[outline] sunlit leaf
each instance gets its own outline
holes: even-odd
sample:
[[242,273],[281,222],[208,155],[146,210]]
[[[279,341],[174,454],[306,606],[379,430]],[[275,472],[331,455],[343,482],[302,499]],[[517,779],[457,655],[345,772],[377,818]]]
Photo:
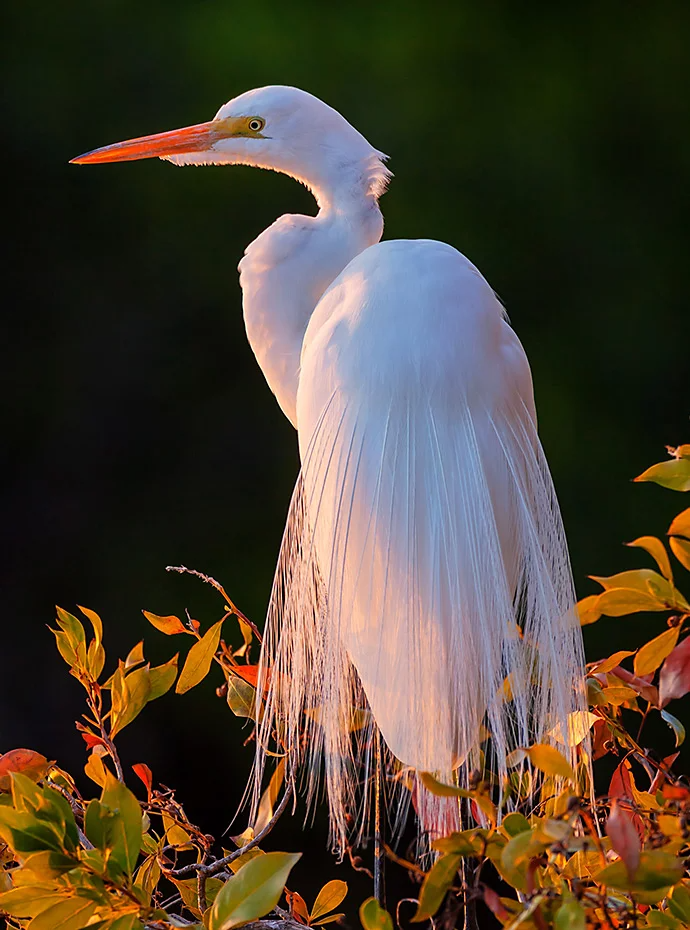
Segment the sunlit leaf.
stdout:
[[671,536],[682,536],[690,539],[690,508],[687,508],[675,517],[668,529],[667,534]]
[[425,877],[419,895],[419,901],[416,913],[411,917],[412,922],[421,922],[427,920],[435,914],[441,905],[446,894],[455,879],[461,860],[461,855],[447,854],[440,857],[434,864]]
[[325,884],[321,889],[318,894],[310,914],[310,920],[313,922],[324,916],[337,908],[346,897],[348,890],[348,886],[346,882],[339,880],[332,880]]
[[452,854],[460,856],[476,856],[479,852],[482,846],[482,839],[477,830],[469,830],[461,832],[454,832],[446,836],[433,841],[431,848],[444,854]]
[[633,880],[640,862],[641,844],[637,830],[630,816],[616,799],[612,805],[610,814],[606,823],[606,832],[611,840],[613,849],[617,852],[627,869],[630,879]]
[[149,668],[145,666],[134,670],[122,679],[122,687],[121,704],[115,709],[115,688],[113,684],[113,711],[111,719],[111,737],[119,732],[132,722],[145,706],[149,699],[151,686]]
[[80,610],[89,620],[94,631],[95,641],[98,644],[102,643],[103,635],[103,625],[100,616],[94,611],[88,608],[78,605]]
[[143,783],[146,788],[148,797],[150,799],[152,791],[152,784],[153,776],[150,767],[144,763],[137,763],[131,766],[133,770]]
[[673,730],[675,738],[675,744],[677,748],[684,742],[686,733],[683,724],[675,717],[665,710],[661,710],[661,717],[669,727]]
[[[598,609],[610,616],[620,616],[626,613],[642,610],[659,610],[672,609],[685,610],[688,606],[681,593],[662,575],[651,569],[639,569],[622,572],[609,577],[597,576],[589,576],[604,587],[604,593],[599,596]],[[640,596],[636,599],[631,592],[635,592]],[[629,603],[633,605],[629,610],[625,605]]]
[[685,491],[690,490],[690,459],[683,457],[679,457],[652,466],[633,480],[637,482],[654,482],[667,488],[679,491]]
[[470,799],[474,801],[485,816],[491,821],[495,823],[496,819],[496,811],[495,807],[487,795],[477,790],[464,789],[457,786],[445,784],[437,779],[429,772],[420,772],[419,777],[426,789],[434,795],[442,797],[457,797]]
[[150,689],[147,700],[150,702],[164,695],[172,686],[175,680],[177,674],[178,654],[175,654],[168,662],[150,669],[149,674]]
[[125,661],[125,668],[128,669],[140,664],[144,662],[143,639],[131,649]]
[[634,674],[640,677],[650,674],[660,667],[662,663],[670,654],[676,645],[680,631],[680,627],[674,627],[667,630],[640,648],[637,653],[634,660]]
[[339,921],[345,917],[345,913],[335,913],[316,921],[317,922],[312,922],[312,926],[321,927],[334,922]]
[[562,728],[560,724],[547,734],[561,744],[571,747],[577,746],[584,741],[596,720],[601,719],[589,711],[575,711],[568,714],[567,723],[567,739],[563,738]]
[[181,826],[167,813],[163,813],[162,819],[167,842],[171,845],[180,848],[186,847],[190,844],[191,838],[190,834]]
[[62,901],[41,912],[31,923],[32,930],[81,930],[85,927],[97,908],[97,904],[92,900],[75,896]]
[[272,774],[267,788],[261,796],[253,829],[255,835],[261,832],[268,824],[273,816],[273,808],[278,797],[284,776],[285,763],[285,759],[281,759]]
[[527,749],[530,760],[535,767],[546,774],[564,778],[575,781],[575,776],[571,765],[562,753],[553,746],[546,744],[536,744]]
[[591,674],[603,674],[613,670],[615,668],[626,658],[634,654],[634,651],[623,650],[612,654],[609,658],[602,660],[594,665],[591,670]]
[[597,607],[597,603],[599,599],[599,595],[590,595],[579,601],[577,605],[577,611],[581,626],[589,625],[597,621],[601,617],[601,612]]
[[371,897],[364,901],[359,910],[360,921],[364,930],[393,930],[393,922],[391,916],[385,909],[381,908],[376,898]]
[[97,753],[91,752],[84,768],[85,774],[95,783],[101,788],[105,787],[107,771],[106,767],[101,756]]
[[180,694],[187,692],[204,679],[209,670],[219,642],[221,630],[224,621],[221,619],[208,630],[201,639],[194,644],[188,654],[176,686],[176,692]]
[[286,889],[286,900],[290,909],[290,915],[299,922],[306,924],[309,922],[309,910],[304,900],[300,894],[296,892],[288,892]]
[[682,884],[675,885],[672,889],[669,895],[669,907],[672,914],[686,925],[690,925],[690,890],[684,881]]
[[671,583],[673,583],[673,576],[670,561],[666,550],[662,542],[658,538],[650,536],[643,536],[627,544],[630,547],[634,547],[641,548],[648,552],[656,562],[662,575]]
[[668,609],[666,602],[650,591],[643,591],[631,588],[613,588],[603,592],[598,598],[598,607],[603,615],[614,617],[624,616],[636,612],[650,612],[663,611]]
[[179,618],[173,615],[165,616],[159,616],[153,613],[146,611],[142,611],[147,620],[156,628],[167,635],[171,635],[181,633],[190,633]]
[[120,815],[113,829],[114,844],[112,854],[119,862],[126,873],[131,876],[134,870],[140,850],[142,833],[141,809],[138,801],[131,791],[108,771],[105,787],[101,796],[101,805]]
[[690,637],[685,637],[672,651],[662,666],[659,678],[659,703],[662,708],[672,700],[682,697],[690,691]]
[[678,537],[671,537],[669,543],[671,550],[680,563],[690,572],[690,540],[683,539]]
[[272,852],[250,860],[233,876],[228,880],[218,894],[211,910],[208,922],[209,930],[228,930],[264,916],[272,910],[278,902],[289,874],[301,855],[278,852]]

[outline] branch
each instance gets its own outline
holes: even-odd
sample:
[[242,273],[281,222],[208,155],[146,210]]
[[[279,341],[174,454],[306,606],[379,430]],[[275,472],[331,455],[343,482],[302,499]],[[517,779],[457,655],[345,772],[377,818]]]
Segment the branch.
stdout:
[[257,627],[232,601],[221,584],[212,577],[196,570],[187,568],[186,566],[166,566],[166,571],[172,572],[189,574],[199,578],[214,587],[221,595],[228,605],[231,612],[250,627],[260,645],[262,642],[262,637]]
[[292,783],[288,783],[281,801],[268,824],[249,842],[225,857],[206,864],[202,863],[193,863],[175,870],[165,870],[165,874],[175,878],[181,878],[196,873],[200,873],[207,877],[212,876],[259,844],[272,830],[285,809],[293,791]]

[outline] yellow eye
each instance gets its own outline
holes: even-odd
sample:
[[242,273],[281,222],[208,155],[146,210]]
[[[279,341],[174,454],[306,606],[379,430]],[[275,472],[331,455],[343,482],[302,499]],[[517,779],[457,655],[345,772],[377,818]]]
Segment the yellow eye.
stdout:
[[265,124],[265,120],[256,117],[249,119],[248,124],[247,123],[249,131],[258,133],[264,128]]

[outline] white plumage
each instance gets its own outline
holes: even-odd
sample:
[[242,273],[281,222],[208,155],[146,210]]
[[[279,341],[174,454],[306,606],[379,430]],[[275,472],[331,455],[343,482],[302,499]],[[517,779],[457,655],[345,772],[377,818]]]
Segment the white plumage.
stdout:
[[[210,123],[98,150],[81,161],[101,161],[159,155],[177,163],[246,163],[286,172],[311,187],[320,208],[316,217],[282,216],[249,247],[240,266],[248,338],[273,392],[298,431],[302,469],[289,514],[270,607],[262,661],[267,694],[258,727],[257,780],[261,778],[268,747],[287,753],[294,774],[300,766],[312,801],[324,767],[334,844],[343,849],[351,814],[360,833],[366,823],[367,791],[360,791],[371,766],[372,732],[378,726],[403,786],[404,767],[466,782],[470,771],[487,763],[503,791],[510,750],[568,732],[569,715],[584,709],[582,644],[559,509],[537,434],[530,370],[525,354],[494,293],[476,268],[453,247],[429,240],[379,241],[384,226],[377,203],[389,176],[382,156],[331,107],[295,88],[269,87],[247,93],[226,104]],[[416,805],[424,831],[436,833],[457,824],[457,806],[430,798],[416,782]]]

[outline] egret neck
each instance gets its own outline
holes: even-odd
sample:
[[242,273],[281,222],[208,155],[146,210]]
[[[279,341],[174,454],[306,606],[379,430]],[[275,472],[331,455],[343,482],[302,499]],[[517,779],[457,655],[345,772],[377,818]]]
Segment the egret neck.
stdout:
[[239,265],[245,325],[251,347],[271,389],[288,419],[297,427],[296,402],[302,344],[309,320],[322,295],[354,257],[380,240],[383,232],[383,218],[378,205],[378,198],[389,172],[378,157],[371,157],[363,162],[339,166],[338,172],[317,181],[298,177],[313,193],[319,208],[317,216],[283,215],[249,245]]

